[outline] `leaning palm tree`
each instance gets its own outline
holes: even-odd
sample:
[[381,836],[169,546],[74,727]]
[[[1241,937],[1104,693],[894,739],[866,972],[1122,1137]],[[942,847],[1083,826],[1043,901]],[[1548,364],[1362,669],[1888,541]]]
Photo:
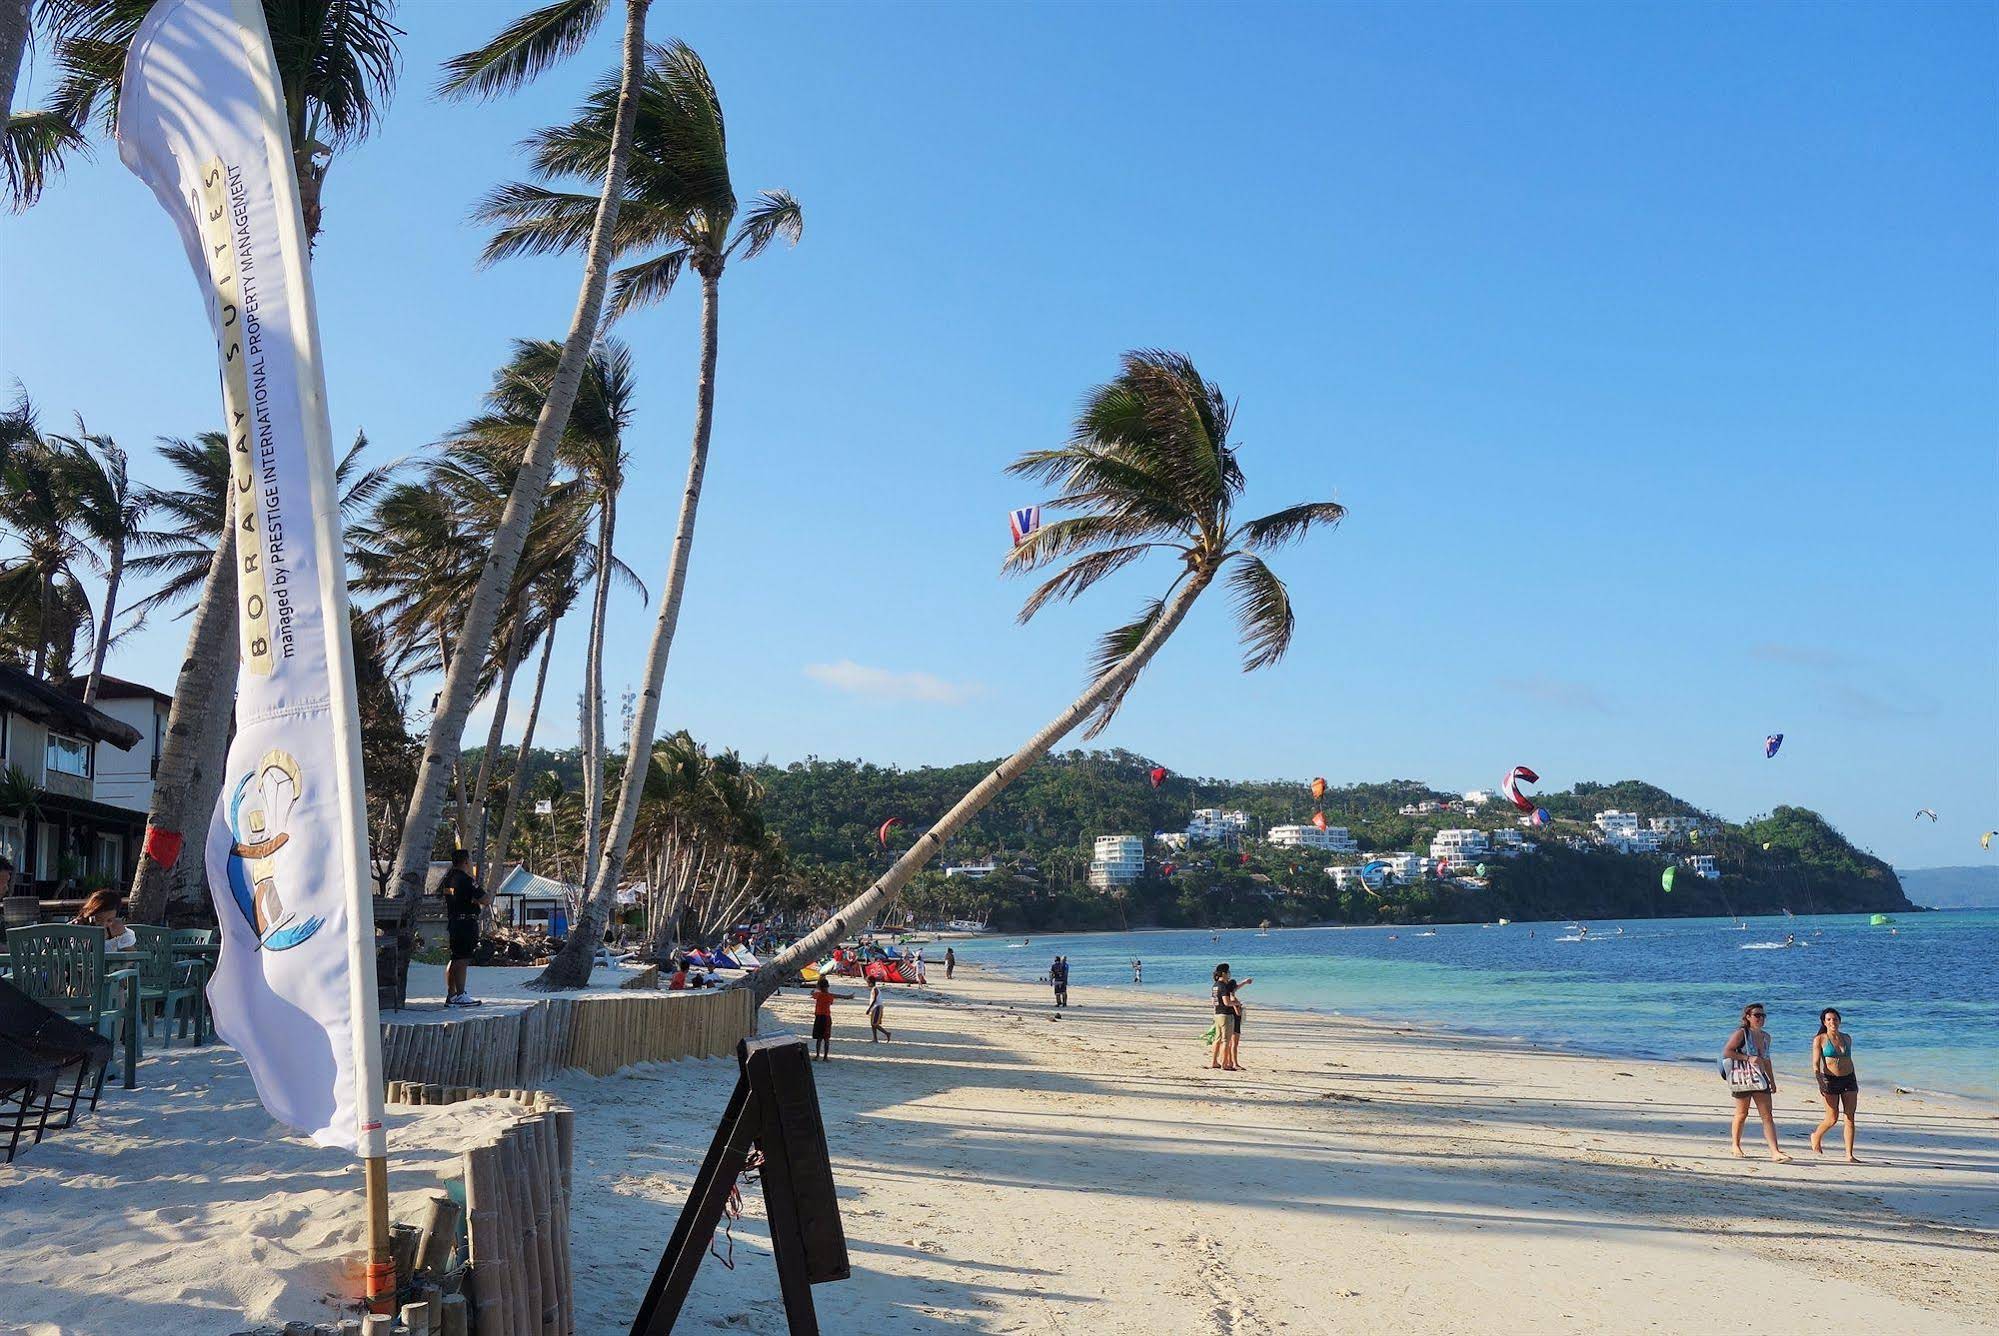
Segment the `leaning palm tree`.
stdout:
[[[309,240],[320,231],[322,190],[334,151],[362,141],[378,124],[396,83],[400,30],[392,21],[395,0],[263,0],[284,95],[304,220]],[[57,80],[44,107],[11,115],[6,121],[5,172],[15,208],[30,207],[72,156],[89,153],[92,132],[110,133],[115,122],[126,53],[154,0],[41,0],[38,10]]]
[[1106,577],[1156,551],[1173,553],[1178,568],[1164,593],[1146,604],[1136,619],[1104,635],[1092,660],[1089,689],[972,789],[861,895],[756,972],[751,982],[761,1000],[801,963],[817,960],[851,929],[872,921],[951,836],[1069,732],[1088,721],[1087,738],[1106,728],[1141,672],[1212,583],[1225,577],[1245,651],[1245,672],[1275,664],[1289,648],[1295,621],[1286,587],[1258,555],[1300,539],[1315,525],[1335,524],[1345,512],[1336,502],[1307,502],[1244,522],[1233,516],[1244,483],[1230,435],[1234,410],[1215,383],[1205,381],[1185,355],[1143,350],[1126,354],[1119,376],[1088,394],[1068,446],[1025,453],[1009,471],[1061,488],[1051,506],[1079,512],[1037,530],[1010,553],[1004,568],[1019,573],[1068,561],[1028,597],[1019,616],[1023,622],[1051,602],[1072,600]]
[[[702,310],[696,413],[689,465],[647,663],[645,683],[631,721],[616,813],[597,861],[587,867],[588,891],[581,923],[563,952],[536,980],[537,988],[580,987],[589,977],[595,940],[610,912],[625,865],[647,771],[661,690],[684,591],[713,422],[720,278],[732,258],[753,258],[780,238],[795,243],[802,231],[802,211],[788,192],[764,192],[748,210],[740,211],[730,178],[723,113],[708,71],[694,50],[677,41],[650,50],[635,132],[637,148],[617,238],[620,254],[648,253],[618,274],[613,312],[665,298],[684,269],[692,268],[701,280]],[[494,193],[481,215],[502,225],[485,252],[491,258],[574,248],[588,196],[521,182]],[[546,182],[594,176],[610,151],[615,89],[600,83],[575,122],[541,132],[530,140],[535,170]]]
[[[74,643],[63,645],[74,630],[75,609],[89,605],[83,590],[83,577],[99,568],[99,559],[78,529],[72,445],[61,437],[24,434],[7,453],[0,477],[0,531],[20,547],[19,554],[0,561],[0,616],[16,626],[33,625],[31,672],[41,678],[66,676]],[[62,644],[65,653],[53,653]]]
[[86,705],[95,703],[112,634],[112,626],[129,551],[140,532],[139,526],[150,506],[148,491],[130,480],[127,454],[109,437],[87,433],[79,422],[79,436],[63,439],[68,447],[62,457],[65,491],[72,510],[72,528],[101,550],[100,563],[105,575],[105,586],[83,698]]
[[[522,456],[522,468],[462,619],[459,643],[486,644],[493,636],[572,411],[589,351],[598,333],[629,161],[645,49],[644,28],[650,0],[627,0],[615,115],[600,190],[590,221],[582,285],[548,393]],[[443,91],[450,95],[488,96],[513,89],[582,46],[607,8],[609,0],[556,0],[512,23],[484,47],[448,61]],[[457,765],[466,719],[478,693],[472,655],[459,655],[445,674],[438,706],[431,720],[394,865],[390,893],[411,898],[421,893],[450,779]]]

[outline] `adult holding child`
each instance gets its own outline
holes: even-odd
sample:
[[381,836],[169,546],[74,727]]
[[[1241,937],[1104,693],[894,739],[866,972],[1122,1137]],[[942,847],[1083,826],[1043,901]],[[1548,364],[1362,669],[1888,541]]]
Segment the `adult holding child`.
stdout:
[[1772,1161],[1789,1163],[1791,1159],[1780,1147],[1774,1121],[1773,1098],[1777,1087],[1773,1068],[1769,1060],[1770,1037],[1764,1025],[1768,1014],[1763,1003],[1751,1003],[1742,1010],[1742,1024],[1731,1036],[1721,1058],[1735,1104],[1730,1133],[1732,1153],[1738,1158],[1743,1158],[1742,1135],[1752,1104],[1760,1116]]

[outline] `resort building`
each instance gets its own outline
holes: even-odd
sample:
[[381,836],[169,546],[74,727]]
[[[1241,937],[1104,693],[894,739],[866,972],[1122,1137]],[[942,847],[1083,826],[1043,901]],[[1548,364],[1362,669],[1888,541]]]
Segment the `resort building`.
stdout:
[[1474,808],[1481,808],[1492,802],[1496,795],[1492,789],[1476,789],[1463,793],[1463,802],[1467,809]]
[[1190,837],[1187,831],[1179,832],[1156,832],[1154,838],[1164,849],[1175,851],[1185,850],[1190,844]]
[[1691,856],[1687,861],[1690,870],[1700,877],[1712,880],[1717,879],[1721,876],[1716,858],[1712,855],[1701,854]]
[[1487,833],[1492,852],[1505,856],[1514,856],[1526,850],[1528,844],[1521,830],[1517,828],[1500,828]]
[[1447,829],[1438,832],[1431,843],[1429,852],[1431,860],[1447,862],[1453,869],[1474,863],[1490,852],[1487,833],[1477,829]]
[[1444,810],[1444,804],[1431,800],[1424,800],[1417,803],[1404,805],[1398,809],[1398,814],[1406,816],[1428,815]]
[[1652,831],[1664,837],[1674,838],[1683,837],[1701,827],[1700,818],[1676,815],[1650,818],[1647,824]]
[[1600,841],[1601,845],[1622,854],[1649,854],[1658,852],[1663,839],[1658,833],[1650,830],[1637,830],[1632,832],[1604,835]]
[[1199,842],[1218,842],[1241,837],[1249,831],[1251,824],[1248,814],[1239,810],[1197,809],[1190,815],[1186,834],[1191,840]]
[[12,666],[0,665],[0,773],[18,769],[34,789],[32,807],[0,815],[0,851],[15,867],[11,895],[75,899],[91,887],[121,885],[131,873],[143,834],[145,810],[99,798],[96,779],[99,755],[107,746],[120,754],[120,776],[152,736],[96,707],[83,705],[79,697]]
[[1322,830],[1312,824],[1275,826],[1269,829],[1266,839],[1271,846],[1283,848],[1305,848],[1338,853],[1355,853],[1358,847],[1346,828],[1330,826]]
[[1108,835],[1097,837],[1094,843],[1094,856],[1088,872],[1088,883],[1092,889],[1105,889],[1129,884],[1142,874],[1144,863],[1144,843],[1141,837],[1133,835]]
[[1600,836],[1606,839],[1635,835],[1641,830],[1641,820],[1637,814],[1610,809],[1599,813],[1594,818],[1594,824]]
[[[136,729],[141,742],[126,752],[111,742],[97,741],[91,761],[95,801],[145,814],[151,811],[152,791],[171,710],[172,696],[138,683],[106,675],[100,677],[95,707],[107,715]],[[80,678],[64,685],[63,689],[80,702],[87,682]]]
[[962,877],[973,880],[982,879],[993,874],[996,870],[996,866],[992,861],[978,864],[951,866],[944,869],[945,878]]
[[1414,852],[1399,852],[1377,856],[1379,860],[1387,865],[1389,871],[1399,883],[1408,884],[1420,880],[1428,874],[1429,864],[1421,854]]

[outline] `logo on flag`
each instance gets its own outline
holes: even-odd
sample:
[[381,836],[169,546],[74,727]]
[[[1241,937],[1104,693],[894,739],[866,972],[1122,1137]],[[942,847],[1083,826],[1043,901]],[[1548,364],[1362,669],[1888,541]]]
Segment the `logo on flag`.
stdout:
[[298,922],[297,915],[287,911],[279,894],[276,855],[290,842],[289,819],[304,790],[298,763],[289,753],[276,749],[265,753],[256,769],[240,778],[230,798],[227,818],[233,842],[226,859],[226,871],[233,898],[264,949],[278,951],[294,948],[314,936],[325,920],[315,915]]
[[1040,507],[1036,505],[1014,509],[1009,512],[1009,521],[1013,544],[1017,547],[1041,527]]

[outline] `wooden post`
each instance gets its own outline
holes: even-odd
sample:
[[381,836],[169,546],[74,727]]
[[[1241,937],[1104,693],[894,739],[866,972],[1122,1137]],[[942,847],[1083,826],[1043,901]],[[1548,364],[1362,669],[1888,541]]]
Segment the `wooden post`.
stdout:
[[368,1248],[365,1299],[370,1310],[377,1314],[392,1312],[395,1298],[396,1278],[391,1239],[386,1157],[376,1156],[363,1159]]

